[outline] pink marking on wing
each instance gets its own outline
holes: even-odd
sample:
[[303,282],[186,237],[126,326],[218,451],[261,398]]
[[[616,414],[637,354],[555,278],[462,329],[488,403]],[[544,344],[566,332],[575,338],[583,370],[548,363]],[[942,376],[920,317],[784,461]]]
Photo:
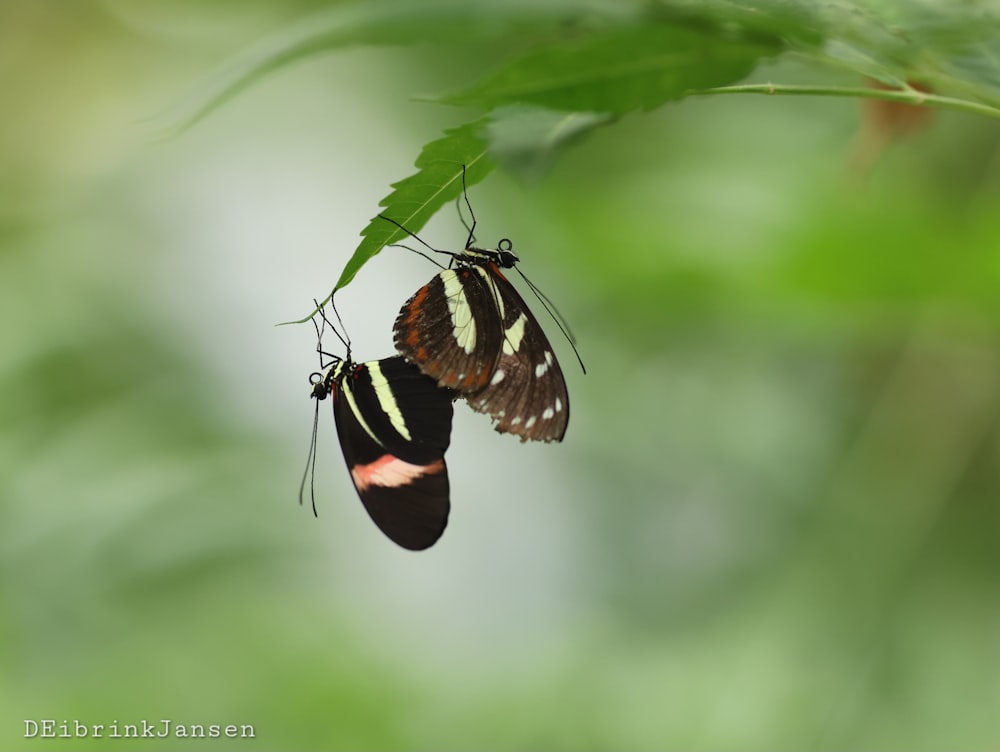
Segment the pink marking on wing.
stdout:
[[371,486],[394,488],[404,486],[424,475],[440,472],[445,466],[442,458],[428,465],[416,465],[403,461],[392,455],[387,454],[367,465],[358,465],[351,469],[352,478],[359,492],[363,492]]

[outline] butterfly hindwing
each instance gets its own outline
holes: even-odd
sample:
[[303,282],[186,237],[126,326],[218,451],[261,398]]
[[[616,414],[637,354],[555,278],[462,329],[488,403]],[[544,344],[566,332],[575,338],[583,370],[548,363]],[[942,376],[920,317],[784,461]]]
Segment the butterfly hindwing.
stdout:
[[521,296],[494,262],[479,268],[488,279],[497,300],[496,307],[503,315],[503,338],[498,361],[489,382],[481,391],[465,396],[473,410],[488,414],[493,418],[497,431],[515,434],[524,440],[561,441],[568,425],[569,409],[568,392],[563,374],[547,337]]
[[475,266],[460,266],[454,269],[446,269],[433,278],[404,304],[394,324],[394,340],[399,352],[442,386],[464,393],[478,391],[488,384],[498,359],[503,333],[500,314],[491,288]]
[[[342,451],[355,488],[369,515],[382,532],[402,547],[413,550],[426,549],[438,540],[446,527],[450,508],[450,489],[444,453],[449,441],[452,414],[451,395],[400,358],[391,358],[358,365],[346,363],[331,387],[335,420]],[[399,412],[394,425],[391,410],[385,409],[390,395]]]

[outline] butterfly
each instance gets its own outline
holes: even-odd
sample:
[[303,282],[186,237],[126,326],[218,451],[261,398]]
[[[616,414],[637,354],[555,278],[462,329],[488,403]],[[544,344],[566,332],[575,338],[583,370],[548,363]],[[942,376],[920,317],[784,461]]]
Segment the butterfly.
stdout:
[[[475,215],[464,250],[458,253],[427,248],[451,256],[451,267],[442,270],[404,303],[394,323],[394,341],[397,351],[440,385],[460,393],[474,410],[491,415],[496,431],[517,435],[523,440],[562,441],[569,421],[569,398],[563,371],[541,326],[505,272],[520,262],[509,239],[501,239],[496,249],[484,249],[474,246]],[[549,312],[551,304],[525,276],[525,280]],[[378,215],[407,232],[397,221]],[[556,319],[565,335],[569,331]]]
[[[349,344],[347,358],[335,357],[326,372],[311,374],[311,396],[318,401],[307,471],[315,466],[319,402],[332,396],[333,412],[341,449],[355,489],[370,517],[382,532],[401,547],[412,550],[423,550],[434,544],[444,532],[450,511],[450,486],[444,455],[449,446],[453,414],[453,392],[442,387],[400,356],[358,363],[351,360]],[[300,494],[300,501],[306,478],[304,474]]]
[[497,431],[518,435],[522,440],[562,441],[570,418],[568,393],[563,373],[549,341],[528,306],[503,272],[518,262],[507,239],[495,251],[470,247],[454,256],[454,267],[440,272],[405,302],[394,324],[394,341],[398,351],[438,384],[459,392],[473,409],[492,416]]

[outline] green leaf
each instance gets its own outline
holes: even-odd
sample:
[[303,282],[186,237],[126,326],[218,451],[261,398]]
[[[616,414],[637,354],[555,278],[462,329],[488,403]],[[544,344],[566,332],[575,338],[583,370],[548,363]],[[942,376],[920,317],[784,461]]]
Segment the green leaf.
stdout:
[[474,43],[478,40],[513,38],[521,43],[534,37],[545,37],[567,26],[573,26],[585,19],[590,24],[636,19],[638,4],[619,0],[506,0],[502,2],[471,2],[467,0],[424,0],[418,3],[393,1],[347,3],[304,18],[279,31],[223,64],[205,83],[159,119],[168,133],[176,134],[190,127],[235,96],[272,73],[303,60],[355,44],[388,45],[439,43],[445,44]]
[[[875,4],[834,0],[813,6],[806,12],[784,13],[780,7],[786,0],[762,0],[781,14],[768,13],[768,22],[786,20],[790,25],[774,28],[802,58],[874,79],[887,86],[905,90],[910,83],[918,83],[939,94],[976,100],[997,107],[1000,100],[1000,12],[986,4],[971,3],[962,7],[925,0],[889,0]],[[711,0],[713,10],[725,11],[726,0]],[[738,14],[730,12],[734,20]]]
[[871,54],[904,74],[907,80],[920,82],[941,93],[973,98],[996,107],[1000,104],[1000,14],[995,7],[968,8],[971,12],[956,12],[956,8],[928,2],[901,4],[891,18],[893,34],[904,41],[893,46],[871,44]]
[[605,113],[556,111],[538,107],[512,105],[500,108],[489,115],[488,130],[491,155],[506,168],[524,178],[536,178],[549,170],[552,164],[565,148],[577,142],[593,129],[614,122],[615,116]]
[[[416,160],[417,172],[393,185],[394,190],[378,204],[385,209],[381,213],[397,222],[413,233],[418,232],[440,207],[461,195],[463,188],[463,165],[466,187],[482,181],[496,166],[489,154],[485,134],[486,119],[480,119],[450,130],[446,130],[443,138],[427,143]],[[387,245],[407,238],[408,234],[395,225],[377,216],[361,231],[363,239],[346,265],[333,291],[347,285],[365,263]]]
[[623,113],[637,109],[651,109],[694,90],[723,85],[746,76],[762,56],[774,54],[779,48],[776,43],[751,42],[679,27],[648,25],[635,27],[605,29],[575,40],[541,49],[512,61],[463,92],[442,98],[448,103],[478,106],[488,110],[506,104],[536,104],[553,109],[613,113]]
[[826,37],[827,25],[824,19],[833,0],[822,3],[796,2],[792,0],[754,0],[753,4],[742,0],[673,0],[668,4],[651,6],[652,14],[659,20],[708,28],[739,28],[745,38],[780,39],[798,48],[820,46]]

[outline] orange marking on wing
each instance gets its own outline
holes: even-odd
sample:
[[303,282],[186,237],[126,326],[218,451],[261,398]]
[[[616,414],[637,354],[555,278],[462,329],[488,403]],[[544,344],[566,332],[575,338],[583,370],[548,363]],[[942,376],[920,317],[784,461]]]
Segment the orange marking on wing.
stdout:
[[406,323],[412,326],[420,316],[422,306],[429,292],[428,286],[424,286],[417,291],[406,306],[407,313],[405,319]]
[[408,463],[392,455],[386,454],[367,465],[358,465],[351,469],[352,477],[359,491],[363,492],[372,486],[376,486],[388,488],[396,488],[407,485],[421,476],[438,473],[444,469],[444,459],[439,459],[430,464],[421,466]]
[[500,268],[496,263],[491,261],[489,265],[491,272],[502,279],[506,280],[505,276],[502,272]]
[[456,369],[451,369],[439,377],[439,382],[445,384],[462,391],[474,391],[486,385],[490,374],[482,374],[474,372],[468,374],[462,375]]
[[479,388],[485,385],[489,375],[485,374],[470,373],[461,381],[461,388],[466,391],[468,391]]

